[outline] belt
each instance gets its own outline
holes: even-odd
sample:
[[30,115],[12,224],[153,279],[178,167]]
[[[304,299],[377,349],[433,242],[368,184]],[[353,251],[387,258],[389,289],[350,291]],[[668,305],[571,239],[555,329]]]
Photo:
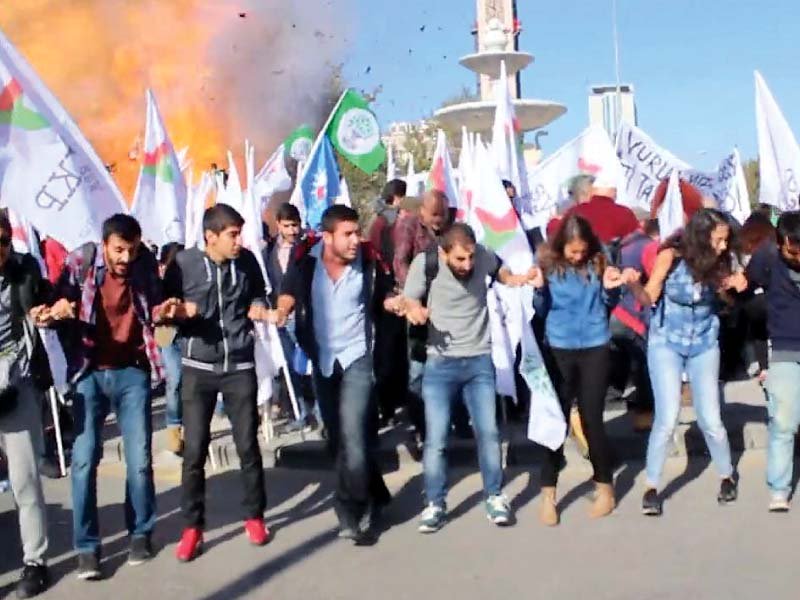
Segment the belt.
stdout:
[[[223,363],[208,363],[186,358],[182,358],[181,361],[182,365],[204,371],[218,373],[226,373]],[[249,370],[255,368],[255,362],[236,363],[230,363],[229,368],[227,372],[236,372]]]

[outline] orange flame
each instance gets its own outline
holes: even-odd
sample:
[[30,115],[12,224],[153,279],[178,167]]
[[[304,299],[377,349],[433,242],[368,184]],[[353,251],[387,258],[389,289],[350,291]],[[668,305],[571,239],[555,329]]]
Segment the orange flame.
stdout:
[[[131,200],[143,155],[140,148],[145,114],[144,90],[150,86],[158,99],[175,150],[188,146],[195,169],[206,169],[213,163],[226,166],[225,150],[238,150],[246,136],[266,155],[300,121],[318,122],[333,63],[342,51],[344,36],[319,36],[319,27],[332,27],[334,22],[346,22],[332,2],[313,11],[299,9],[295,0],[69,0],[28,0],[11,3],[0,11],[0,26],[72,115],[105,163],[113,165],[113,174],[125,197]],[[288,71],[294,76],[289,80],[283,76]]]

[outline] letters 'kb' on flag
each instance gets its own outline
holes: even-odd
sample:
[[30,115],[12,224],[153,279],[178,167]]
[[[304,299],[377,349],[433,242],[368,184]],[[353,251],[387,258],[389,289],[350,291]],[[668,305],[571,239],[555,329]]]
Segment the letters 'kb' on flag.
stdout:
[[185,222],[187,195],[187,188],[180,166],[180,162],[167,133],[155,97],[149,89],[146,94],[147,105],[143,163],[140,172],[134,197],[132,212],[141,225],[144,238],[161,246],[171,242],[185,243]]
[[369,174],[377,170],[386,160],[386,151],[381,140],[378,122],[367,101],[359,94],[351,90],[347,90],[340,101],[327,132],[336,150],[345,158],[361,170]]
[[104,165],[72,119],[6,37],[0,31],[0,197],[44,235],[50,236],[71,250],[85,242],[100,240],[103,221],[113,214],[127,211],[124,201]]
[[320,142],[315,146],[315,150],[302,170],[292,195],[291,203],[298,207],[305,226],[318,230],[323,212],[340,196],[340,174],[332,145],[327,136],[321,136]]

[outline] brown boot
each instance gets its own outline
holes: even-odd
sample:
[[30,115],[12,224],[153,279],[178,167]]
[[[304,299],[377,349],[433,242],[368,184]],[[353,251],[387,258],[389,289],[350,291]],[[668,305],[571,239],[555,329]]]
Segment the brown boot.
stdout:
[[539,517],[542,524],[551,527],[558,525],[559,521],[559,516],[557,511],[556,496],[556,487],[543,487],[541,490],[541,500]]
[[167,443],[167,449],[174,454],[178,455],[182,454],[183,449],[182,428],[179,426],[169,426],[166,431]]
[[595,483],[596,488],[595,499],[590,509],[589,514],[590,518],[597,518],[604,517],[612,513],[616,505],[613,487],[611,484]]

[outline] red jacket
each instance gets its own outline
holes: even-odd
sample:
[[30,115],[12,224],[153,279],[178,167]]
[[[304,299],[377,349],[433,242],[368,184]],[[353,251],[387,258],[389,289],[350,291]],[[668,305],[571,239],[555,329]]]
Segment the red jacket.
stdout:
[[[572,214],[576,214],[586,219],[602,243],[606,244],[617,238],[623,238],[639,229],[639,223],[633,212],[628,208],[618,204],[611,198],[603,196],[595,195],[586,203],[580,204],[572,208],[565,214],[564,218]],[[559,221],[551,221],[547,227],[548,238],[556,233]]]

